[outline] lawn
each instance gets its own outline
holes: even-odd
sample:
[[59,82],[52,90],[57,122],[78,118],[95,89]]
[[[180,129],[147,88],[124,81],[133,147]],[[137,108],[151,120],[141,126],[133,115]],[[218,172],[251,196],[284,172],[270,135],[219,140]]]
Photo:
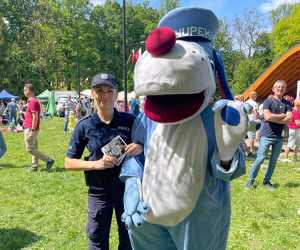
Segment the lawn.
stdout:
[[[85,230],[87,208],[86,199],[86,189],[83,172],[64,171],[63,161],[70,135],[63,133],[63,120],[57,119],[43,121],[39,144],[41,152],[45,152],[57,161],[51,172],[39,171],[31,174],[28,170],[30,156],[24,152],[23,134],[5,133],[5,137],[8,147],[7,153],[0,161],[0,250],[27,249],[87,249]],[[297,214],[297,210],[300,205],[300,163],[278,164],[273,180],[277,187],[276,191],[270,193],[260,185],[262,174],[258,177],[258,188],[246,192],[243,187],[246,181],[247,175],[232,182],[232,221],[228,249],[263,250],[285,250],[300,249],[300,218]],[[112,250],[116,250],[118,241],[116,226],[113,222],[110,244]]]

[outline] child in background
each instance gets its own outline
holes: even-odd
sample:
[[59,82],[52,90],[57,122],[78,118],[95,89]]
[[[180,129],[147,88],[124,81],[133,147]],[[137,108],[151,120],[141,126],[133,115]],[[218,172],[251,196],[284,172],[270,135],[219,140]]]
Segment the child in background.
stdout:
[[76,120],[75,113],[74,111],[70,111],[69,115],[68,130],[71,134],[74,130],[76,125]]

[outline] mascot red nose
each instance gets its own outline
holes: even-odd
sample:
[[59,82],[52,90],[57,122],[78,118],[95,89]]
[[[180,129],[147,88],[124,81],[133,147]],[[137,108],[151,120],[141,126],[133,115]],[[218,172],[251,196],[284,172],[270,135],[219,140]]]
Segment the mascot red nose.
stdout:
[[175,33],[171,28],[167,27],[161,27],[152,31],[148,36],[146,40],[146,50],[153,56],[159,56],[165,54],[166,54],[172,49],[176,42],[176,37]]

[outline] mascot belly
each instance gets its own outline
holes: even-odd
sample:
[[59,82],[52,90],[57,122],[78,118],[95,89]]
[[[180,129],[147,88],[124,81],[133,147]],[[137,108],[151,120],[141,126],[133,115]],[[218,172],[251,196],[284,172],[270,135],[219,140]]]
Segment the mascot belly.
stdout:
[[[133,127],[133,141],[144,146],[144,154],[136,157],[128,157],[123,165],[120,177],[125,183],[124,206],[125,211],[122,217],[128,228],[133,249],[142,250],[195,250],[226,249],[230,220],[230,190],[229,181],[245,173],[245,160],[244,153],[239,146],[245,135],[248,126],[247,109],[243,103],[233,101],[232,95],[228,87],[221,58],[212,45],[218,26],[218,20],[211,11],[198,8],[179,8],[169,13],[161,20],[158,28],[150,33],[146,41],[146,51],[136,63],[134,75],[135,91],[137,95],[146,95],[146,100],[143,113],[138,116]],[[220,89],[223,99],[212,103],[217,85]]]

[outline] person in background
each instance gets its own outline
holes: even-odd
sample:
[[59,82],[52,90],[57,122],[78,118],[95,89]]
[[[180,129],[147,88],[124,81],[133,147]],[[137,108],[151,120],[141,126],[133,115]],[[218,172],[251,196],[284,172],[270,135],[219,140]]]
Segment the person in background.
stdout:
[[67,98],[67,99],[64,104],[64,133],[67,133],[68,131],[68,127],[69,117],[70,111],[75,111],[75,103],[72,101],[71,96],[72,95],[68,95]]
[[32,155],[32,162],[30,170],[33,171],[38,171],[38,160],[42,160],[42,161],[46,162],[46,170],[50,170],[54,163],[54,160],[49,158],[49,157],[39,151],[38,150],[38,136],[40,128],[40,121],[41,105],[37,99],[34,95],[34,87],[31,83],[26,83],[24,87],[24,95],[28,99],[27,103],[27,107],[23,124],[24,131],[25,143],[26,151]]
[[80,97],[77,99],[77,103],[75,109],[75,116],[77,121],[81,119],[85,116],[86,112],[84,108],[82,103],[82,99]]
[[242,95],[237,95],[233,98],[235,98],[235,100],[242,102],[244,102],[244,96]]
[[5,111],[8,115],[9,125],[12,130],[16,127],[17,121],[17,106],[16,101],[13,97],[10,102],[8,104]]
[[[127,250],[131,249],[128,233],[123,222],[121,220],[121,216],[124,211],[123,205],[124,185],[119,178],[121,166],[117,166],[117,161],[115,157],[103,154],[101,149],[113,139],[117,136],[121,136],[127,145],[124,151],[129,155],[135,155],[142,152],[142,146],[137,144],[131,143],[131,131],[135,117],[131,114],[117,111],[114,107],[115,102],[117,98],[117,83],[115,79],[111,74],[99,73],[92,78],[92,96],[95,108],[95,112],[85,117],[79,121],[75,129],[69,145],[65,160],[65,168],[71,170],[81,170],[85,172],[86,183],[88,187],[88,211],[87,234],[89,241],[89,250],[109,250],[109,236],[113,210],[115,210],[116,219],[118,227],[119,239],[119,250]],[[84,160],[80,160],[86,147],[89,151],[89,156]]]
[[126,112],[125,107],[125,102],[122,100],[117,100],[117,106],[116,107],[119,112]]
[[294,97],[287,95],[286,95],[282,98],[284,99],[290,103],[290,106],[293,106],[294,102]]
[[0,129],[0,160],[1,158],[5,153],[7,149],[4,138],[1,131]]
[[2,123],[2,121],[4,113],[6,109],[6,106],[3,100],[0,100],[0,126]]
[[74,111],[70,111],[69,114],[68,120],[69,118],[68,125],[68,132],[72,133],[74,130],[76,125],[76,121],[77,121],[76,115]]
[[140,112],[140,107],[139,100],[136,98],[132,98],[130,104],[130,113],[131,113],[136,116],[138,116]]
[[[258,124],[260,123],[258,110],[259,106],[257,102],[256,101],[257,97],[257,93],[253,91],[253,92],[250,93],[250,95],[249,99],[245,102],[252,106],[252,110],[251,114],[248,115],[249,120]],[[257,137],[257,132],[255,131],[248,131],[247,134],[248,139],[249,151],[248,156],[251,155],[253,155],[255,150],[255,141]]]
[[260,134],[261,136],[257,156],[254,162],[252,163],[249,176],[248,181],[245,186],[246,189],[250,189],[254,187],[254,183],[260,169],[261,164],[263,163],[267,155],[270,146],[272,146],[270,159],[268,167],[264,177],[263,184],[269,191],[273,191],[274,187],[271,181],[272,176],[275,169],[277,160],[281,151],[283,143],[283,139],[282,134],[284,125],[288,124],[290,122],[292,113],[290,105],[287,101],[283,99],[283,95],[285,94],[287,86],[286,82],[282,80],[279,80],[274,83],[272,90],[274,94],[270,97],[265,100],[263,106],[264,117],[264,121],[260,130]]
[[294,102],[294,107],[292,111],[292,117],[290,122],[288,125],[289,130],[288,143],[285,149],[285,154],[286,158],[285,162],[289,162],[288,155],[291,148],[294,152],[294,160],[297,161],[297,154],[300,147],[300,98],[297,98]]
[[85,111],[85,115],[90,115],[92,112],[92,107],[90,99],[89,99],[86,95],[82,101],[82,104]]

